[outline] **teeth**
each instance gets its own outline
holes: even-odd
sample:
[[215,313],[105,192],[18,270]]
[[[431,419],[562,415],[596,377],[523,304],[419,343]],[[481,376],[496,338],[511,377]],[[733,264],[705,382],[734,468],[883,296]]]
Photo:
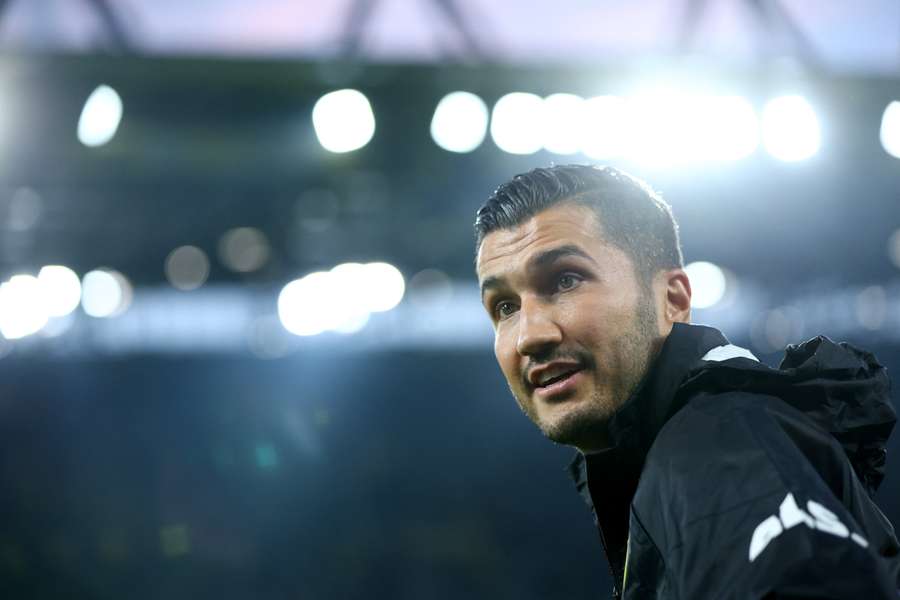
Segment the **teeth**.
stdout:
[[572,373],[578,368],[566,367],[564,368],[555,369],[545,374],[541,379],[539,383],[540,386],[545,386],[552,380],[560,378],[562,375],[566,375]]

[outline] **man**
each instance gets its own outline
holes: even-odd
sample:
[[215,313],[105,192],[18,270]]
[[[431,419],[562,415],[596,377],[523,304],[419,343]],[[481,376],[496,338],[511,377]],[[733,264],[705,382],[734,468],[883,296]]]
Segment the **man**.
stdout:
[[899,598],[900,548],[892,527],[870,498],[884,474],[885,443],[895,422],[886,372],[870,353],[820,337],[789,349],[779,369],[770,369],[711,327],[691,325],[691,285],[683,267],[678,231],[669,206],[639,181],[615,169],[573,165],[532,170],[499,187],[476,214],[476,266],[484,306],[495,328],[495,356],[519,407],[550,440],[579,450],[569,470],[593,513],[613,577],[615,598],[814,598]]

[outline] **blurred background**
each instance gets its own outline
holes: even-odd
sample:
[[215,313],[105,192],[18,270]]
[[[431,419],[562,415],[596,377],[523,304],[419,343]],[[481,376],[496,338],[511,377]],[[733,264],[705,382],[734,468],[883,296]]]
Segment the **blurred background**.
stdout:
[[[0,595],[6,598],[178,599],[485,598],[598,598],[609,594],[608,570],[590,516],[564,471],[574,451],[547,443],[516,407],[492,355],[492,328],[480,305],[473,268],[473,213],[495,187],[517,173],[552,163],[609,163],[645,179],[673,204],[695,292],[694,322],[713,325],[775,367],[786,346],[822,334],[872,350],[893,374],[900,369],[900,4],[892,0],[590,1],[484,0],[0,0],[0,561]],[[900,434],[894,436],[879,504],[900,524]]]

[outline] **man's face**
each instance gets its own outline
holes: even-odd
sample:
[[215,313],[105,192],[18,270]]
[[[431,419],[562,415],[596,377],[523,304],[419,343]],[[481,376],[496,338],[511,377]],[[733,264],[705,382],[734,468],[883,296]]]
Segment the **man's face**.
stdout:
[[[479,250],[476,267],[483,295],[483,303],[495,327],[495,357],[520,408],[549,439],[587,451],[606,447],[606,422],[631,394],[645,373],[662,333],[656,315],[652,287],[642,285],[634,273],[632,260],[622,250],[604,241],[594,212],[583,206],[565,202],[549,208],[512,229],[494,231],[485,237]],[[579,371],[555,384],[545,379],[575,369]]]

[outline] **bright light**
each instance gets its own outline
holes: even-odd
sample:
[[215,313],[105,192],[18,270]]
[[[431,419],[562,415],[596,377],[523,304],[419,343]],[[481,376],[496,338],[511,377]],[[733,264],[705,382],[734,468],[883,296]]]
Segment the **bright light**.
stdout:
[[203,250],[194,246],[181,246],[170,253],[165,262],[165,275],[172,286],[180,290],[187,291],[193,290],[203,285],[208,277],[210,269],[210,264],[206,254]]
[[367,322],[371,311],[368,300],[373,291],[366,287],[366,277],[370,266],[357,263],[344,263],[331,269],[330,274],[333,297],[331,307],[338,313],[335,317],[336,322],[330,329],[343,333],[352,333],[361,329]]
[[544,142],[544,102],[542,98],[533,94],[516,92],[505,95],[498,100],[493,109],[490,130],[494,142],[501,150],[514,154],[531,154],[540,150]]
[[352,333],[364,327],[371,313],[389,310],[395,307],[402,298],[405,286],[402,274],[394,267],[386,263],[344,263],[327,272],[315,272],[289,283],[282,289],[278,299],[278,313],[283,326],[293,334],[305,336],[316,335],[326,331]]
[[319,142],[326,150],[336,153],[350,152],[364,147],[373,137],[375,130],[375,118],[370,104],[365,95],[355,89],[343,89],[323,95],[315,104],[312,113],[313,124]]
[[628,99],[626,115],[619,118],[626,132],[624,139],[625,154],[631,159],[645,163],[671,165],[691,162],[736,160],[750,155],[759,145],[759,129],[757,116],[751,104],[745,99],[735,96],[692,94],[664,88],[640,94]]
[[759,144],[759,121],[753,106],[746,99],[736,96],[710,96],[696,99],[696,131],[686,137],[686,141],[695,140],[696,148],[694,153],[700,160],[716,160],[729,161],[745,158],[754,152]]
[[48,316],[40,283],[36,277],[29,275],[15,275],[8,281],[0,285],[0,331],[6,339],[18,339],[38,332],[48,321]]
[[579,133],[581,151],[592,159],[607,160],[623,156],[642,163],[658,165],[670,165],[698,161],[723,161],[743,158],[754,152],[759,143],[759,128],[757,116],[751,104],[746,100],[738,96],[693,94],[663,87],[639,93],[627,98],[612,96],[596,96],[585,101],[580,111],[573,108],[567,114],[576,115],[573,125]]
[[42,294],[48,315],[54,317],[61,317],[72,313],[78,306],[81,299],[81,283],[77,274],[67,267],[58,265],[51,265],[42,267],[37,278],[40,284]]
[[370,319],[370,313],[358,313],[350,318],[344,319],[340,325],[333,328],[333,331],[343,334],[350,334],[355,333],[363,329]]
[[402,273],[395,267],[387,263],[378,262],[365,265],[364,284],[367,293],[365,298],[366,302],[366,307],[369,312],[381,312],[390,310],[397,306],[402,299],[405,291],[405,283]]
[[792,95],[779,97],[768,102],[763,111],[762,118],[762,137],[765,148],[774,157],[783,161],[797,161],[812,157],[818,150],[821,143],[821,134],[818,119],[812,106],[801,96]]
[[886,152],[896,158],[900,158],[900,101],[891,101],[885,109],[883,116],[880,131],[880,140]]
[[724,297],[726,290],[726,278],[724,272],[717,265],[707,262],[699,261],[688,264],[685,269],[691,283],[692,293],[692,306],[700,309],[712,307]]
[[431,122],[431,134],[437,145],[444,149],[452,152],[463,153],[471,152],[481,145],[486,135],[489,115],[487,107],[481,98],[471,93],[462,91],[455,91],[442,98],[438,104]]
[[85,146],[92,147],[103,145],[110,141],[116,133],[122,117],[123,107],[121,99],[114,89],[106,85],[100,85],[91,94],[86,101],[80,116],[77,129],[78,138]]
[[631,159],[650,164],[671,164],[690,161],[696,157],[698,140],[694,136],[698,119],[697,106],[690,97],[680,93],[664,89],[646,92],[628,99],[628,113],[625,121],[627,125],[627,134],[625,140],[625,153]]
[[277,305],[279,317],[284,327],[290,332],[297,335],[306,336],[318,335],[335,325],[335,315],[330,306],[331,297],[330,290],[330,274],[326,272],[314,272],[298,280],[294,280],[286,285],[279,294]]
[[597,160],[606,160],[620,156],[623,152],[626,143],[628,110],[626,102],[622,98],[614,96],[597,96],[586,100],[583,106],[584,120],[581,137],[581,151],[590,158]]
[[576,95],[559,93],[551,95],[544,99],[545,129],[544,148],[553,153],[563,155],[575,154],[580,150],[583,125],[582,113],[584,104],[584,99]]
[[103,318],[116,316],[124,312],[130,304],[132,296],[132,288],[127,279],[121,274],[115,271],[102,269],[89,272],[82,278],[82,306],[86,314],[93,317]]

